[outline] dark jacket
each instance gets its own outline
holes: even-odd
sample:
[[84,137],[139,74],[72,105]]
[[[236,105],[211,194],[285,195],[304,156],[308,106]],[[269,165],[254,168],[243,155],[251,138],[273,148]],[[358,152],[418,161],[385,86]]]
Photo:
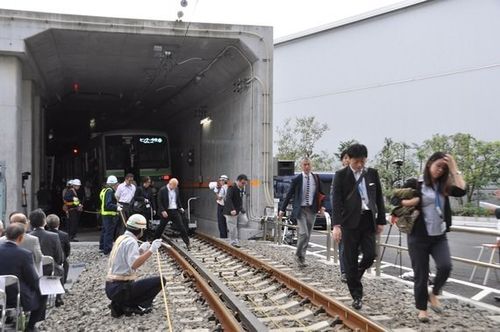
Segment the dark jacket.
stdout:
[[[361,202],[361,197],[358,190],[354,187],[356,182],[353,171],[350,167],[346,167],[336,172],[334,179],[332,199],[332,221],[333,225],[340,225],[345,228],[350,229],[354,229],[358,227],[361,216],[362,205]],[[367,168],[364,178],[369,201],[368,208],[371,210],[374,224],[382,225],[386,225],[384,198],[382,192],[382,188],[377,170],[372,168]],[[348,196],[353,190],[355,191],[348,201]]]
[[60,241],[58,235],[47,231],[41,228],[37,228],[30,233],[30,234],[39,238],[41,250],[44,255],[53,257],[55,264],[60,265],[63,263],[64,258]]
[[71,249],[69,236],[66,232],[56,229],[48,229],[49,232],[56,233],[59,237],[59,238],[64,256],[64,261],[65,259],[66,261],[70,254]]
[[[169,209],[171,209],[169,205],[169,197],[168,195],[169,191],[167,187],[167,185],[165,185],[159,190],[158,197],[158,214]],[[175,189],[176,199],[177,209],[181,209],[182,207],[180,198],[179,189],[177,188]]]
[[[293,207],[291,217],[295,219],[299,217],[301,206],[302,198],[303,174],[301,173],[295,177],[292,181],[289,189],[284,199],[279,210],[285,212],[288,205],[293,196],[293,201],[292,203]],[[320,207],[324,206],[324,198],[320,200],[320,195],[324,195],[321,189],[321,182],[319,178],[315,173],[311,173],[315,182],[316,186],[315,191],[313,195],[312,205],[313,211],[319,211]]]
[[[19,247],[14,243],[7,241],[0,244],[0,275],[16,275],[20,283],[21,303],[25,311],[30,311],[39,307],[41,299],[41,296],[39,292],[39,278],[34,265],[32,254],[28,251]],[[14,285],[6,287],[8,305],[15,305],[16,301],[15,295],[17,291]]]
[[[137,211],[135,212],[139,212],[144,213],[146,209],[144,202],[146,198],[150,203],[154,211],[155,209],[156,211],[156,202],[154,202],[153,195],[153,190],[151,186],[147,188],[141,185],[142,186],[137,186],[136,189],[133,200],[132,201],[132,206],[136,205],[141,208],[139,209],[142,211]],[[139,202],[139,204],[135,204],[135,202]],[[135,211],[135,207],[134,210]]]
[[[445,198],[444,203],[443,220],[446,224],[446,232],[450,232],[450,227],[452,223],[452,213],[449,198],[449,196],[454,197],[461,197],[466,194],[466,190],[453,186],[449,187],[449,194]],[[420,214],[416,221],[411,234],[412,236],[423,237],[427,237],[428,235],[426,225],[425,227],[424,213],[420,213]],[[422,195],[421,191],[423,182],[419,182],[417,189],[419,194],[420,200],[418,207],[419,210],[422,211]]]
[[244,212],[243,207],[243,203],[242,198],[243,194],[243,190],[239,189],[236,183],[233,184],[233,185],[228,188],[225,199],[223,213],[225,215],[231,215],[231,211],[235,210],[238,215],[240,212]]

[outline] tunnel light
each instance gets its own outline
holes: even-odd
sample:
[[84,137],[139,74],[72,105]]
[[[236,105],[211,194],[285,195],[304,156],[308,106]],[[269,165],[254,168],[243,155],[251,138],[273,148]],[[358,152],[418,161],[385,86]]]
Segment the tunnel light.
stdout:
[[206,124],[208,125],[212,120],[211,118],[207,116],[208,117],[203,118],[200,122],[200,123],[202,126]]
[[94,118],[90,119],[89,125],[90,129],[95,129],[96,125],[96,120],[97,119]]

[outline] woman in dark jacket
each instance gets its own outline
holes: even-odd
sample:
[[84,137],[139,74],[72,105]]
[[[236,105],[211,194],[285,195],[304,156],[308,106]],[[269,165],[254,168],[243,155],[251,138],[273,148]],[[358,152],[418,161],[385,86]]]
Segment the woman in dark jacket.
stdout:
[[[419,311],[418,318],[422,322],[429,322],[427,310],[428,301],[430,304],[430,308],[437,313],[443,312],[437,296],[450,274],[452,268],[451,257],[446,234],[450,229],[452,218],[449,197],[463,197],[466,193],[465,189],[466,185],[453,157],[442,152],[436,152],[428,160],[425,166],[422,182],[418,185],[419,197],[401,201],[402,206],[417,206],[421,212],[411,232],[408,236],[408,247],[414,273],[414,292],[416,307]],[[428,293],[429,263],[429,255],[434,259],[437,270],[432,291]]]

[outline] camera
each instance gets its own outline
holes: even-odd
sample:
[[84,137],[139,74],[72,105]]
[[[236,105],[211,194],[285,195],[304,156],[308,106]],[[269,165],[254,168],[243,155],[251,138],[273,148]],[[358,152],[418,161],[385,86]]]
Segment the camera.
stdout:
[[401,159],[396,159],[391,163],[399,167],[401,167],[403,165],[404,161]]

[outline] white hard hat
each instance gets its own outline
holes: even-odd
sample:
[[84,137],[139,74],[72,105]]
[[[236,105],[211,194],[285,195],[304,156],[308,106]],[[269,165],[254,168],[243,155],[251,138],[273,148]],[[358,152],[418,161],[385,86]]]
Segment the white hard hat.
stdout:
[[73,185],[73,180],[71,179],[72,180],[68,180],[66,184],[68,186]]
[[228,180],[228,176],[226,175],[222,175],[218,178],[221,180],[226,180],[227,181]]
[[109,184],[114,184],[118,183],[117,177],[113,175],[109,175],[111,176],[108,176],[106,183]]
[[81,186],[81,181],[78,179],[74,179],[71,184],[77,186]]
[[143,215],[139,214],[132,214],[127,221],[127,226],[136,229],[146,229],[147,227],[147,223],[146,219]]

